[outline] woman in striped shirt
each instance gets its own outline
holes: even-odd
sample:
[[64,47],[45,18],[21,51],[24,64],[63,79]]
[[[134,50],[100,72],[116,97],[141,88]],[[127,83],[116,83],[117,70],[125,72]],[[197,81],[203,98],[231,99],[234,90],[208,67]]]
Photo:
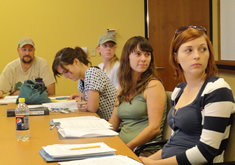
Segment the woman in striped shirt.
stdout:
[[184,26],[176,30],[175,35],[172,41],[170,51],[170,57],[172,65],[175,71],[175,77],[184,79],[184,82],[177,85],[173,92],[171,97],[172,103],[172,108],[169,113],[167,121],[172,130],[172,134],[168,141],[162,150],[147,158],[140,157],[146,165],[151,164],[162,164],[185,164],[203,164],[208,163],[223,162],[223,155],[227,144],[227,140],[229,136],[231,121],[231,115],[234,111],[234,99],[231,89],[223,78],[216,77],[217,69],[214,61],[214,57],[211,43],[206,33],[206,28],[199,26]]

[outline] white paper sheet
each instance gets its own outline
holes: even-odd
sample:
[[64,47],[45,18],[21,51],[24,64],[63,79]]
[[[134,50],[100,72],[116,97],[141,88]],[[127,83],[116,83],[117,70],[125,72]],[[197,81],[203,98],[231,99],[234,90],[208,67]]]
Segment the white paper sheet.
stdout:
[[133,159],[126,156],[118,155],[114,155],[116,156],[108,156],[97,158],[91,158],[83,160],[79,160],[64,162],[59,162],[58,161],[59,165],[143,165],[143,164]]
[[4,99],[0,99],[0,103],[16,103],[16,99],[17,101],[18,96],[5,96]]
[[42,105],[46,107],[48,107],[49,110],[58,109],[69,108],[67,109],[75,110],[79,108],[77,108],[77,104],[76,100],[73,100],[69,101],[60,102],[48,103],[43,103]]

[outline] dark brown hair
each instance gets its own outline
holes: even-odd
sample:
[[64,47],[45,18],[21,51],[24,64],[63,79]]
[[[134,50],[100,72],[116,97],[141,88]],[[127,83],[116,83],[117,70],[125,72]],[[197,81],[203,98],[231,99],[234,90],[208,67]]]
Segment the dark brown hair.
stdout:
[[[148,84],[149,81],[153,78],[158,78],[157,75],[154,61],[153,50],[152,46],[150,44],[146,38],[140,36],[137,36],[130,38],[125,44],[123,48],[120,60],[120,65],[118,73],[118,78],[120,85],[121,89],[120,93],[117,97],[120,105],[120,103],[124,101],[128,101],[131,102],[131,101],[137,94],[141,93],[145,89]],[[132,70],[131,66],[130,65],[129,55],[137,49],[137,46],[141,51],[150,52],[151,54],[151,59],[150,64],[148,68],[145,72],[140,75],[139,79],[138,79],[135,87],[133,87],[133,82],[131,74]],[[132,89],[135,89],[134,95],[130,96],[130,94]]]
[[60,75],[62,74],[57,71],[57,67],[59,66],[64,69],[65,69],[64,66],[65,65],[73,64],[75,58],[76,58],[81,62],[87,66],[88,66],[88,64],[92,65],[90,61],[89,62],[88,57],[87,55],[82,48],[78,47],[73,48],[67,47],[62,49],[57,52],[52,65],[52,69],[54,74],[54,78],[62,76]]

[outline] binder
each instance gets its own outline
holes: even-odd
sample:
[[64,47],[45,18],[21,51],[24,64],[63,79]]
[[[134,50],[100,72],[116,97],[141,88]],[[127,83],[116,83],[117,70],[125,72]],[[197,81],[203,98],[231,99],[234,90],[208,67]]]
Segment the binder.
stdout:
[[[49,109],[46,107],[41,107],[37,108],[29,108],[29,114],[30,116],[41,115],[49,115]],[[14,117],[15,115],[15,109],[7,109],[7,117]]]

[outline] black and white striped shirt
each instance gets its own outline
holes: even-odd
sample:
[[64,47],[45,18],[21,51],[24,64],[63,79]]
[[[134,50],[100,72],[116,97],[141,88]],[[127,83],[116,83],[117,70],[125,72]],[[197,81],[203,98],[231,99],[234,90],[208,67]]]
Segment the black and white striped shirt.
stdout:
[[224,151],[226,147],[229,135],[231,123],[232,120],[231,115],[234,111],[235,108],[234,103],[234,98],[230,86],[225,82],[223,78],[212,76],[205,81],[198,94],[195,100],[190,104],[178,109],[178,110],[174,116],[174,108],[186,85],[186,83],[180,83],[174,90],[171,97],[172,101],[172,108],[169,113],[167,119],[169,124],[172,129],[172,136],[164,147],[162,151],[162,158],[170,157],[176,155],[176,157],[178,164],[204,164],[208,162],[223,162],[223,157]]

